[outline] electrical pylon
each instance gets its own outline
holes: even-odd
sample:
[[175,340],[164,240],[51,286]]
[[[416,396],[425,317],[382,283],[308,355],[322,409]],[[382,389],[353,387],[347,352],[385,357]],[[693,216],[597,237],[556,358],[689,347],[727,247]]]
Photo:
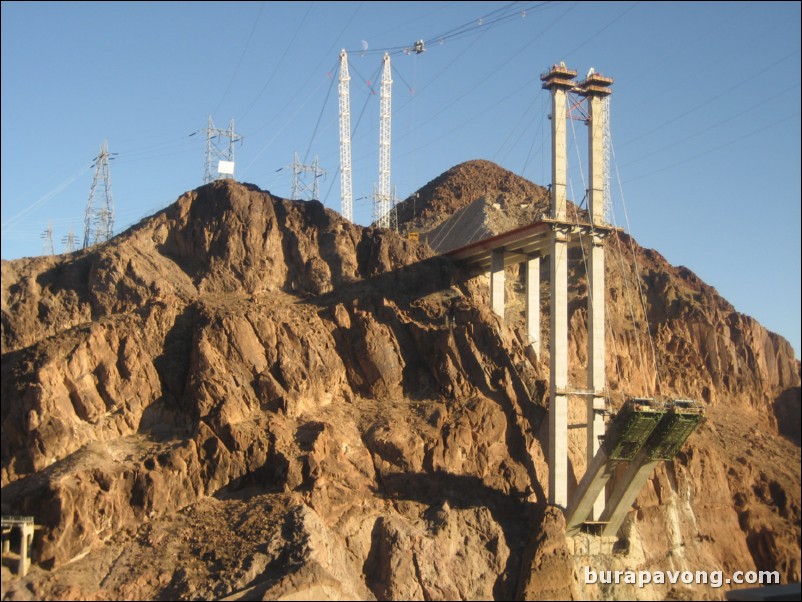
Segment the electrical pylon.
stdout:
[[[214,127],[212,115],[209,115],[207,128],[200,131],[206,134],[205,169],[203,183],[206,184],[217,179],[233,178],[234,158],[234,143],[242,141],[242,136],[234,131],[234,120],[232,119],[227,130]],[[216,158],[217,162],[216,169],[214,163]],[[227,138],[227,142],[222,141]]]
[[384,65],[382,75],[380,97],[380,127],[379,150],[379,183],[377,192],[374,191],[373,220],[378,227],[390,228],[391,182],[391,97],[392,90],[391,63],[389,53],[385,53],[383,61]]
[[61,242],[65,245],[64,250],[65,253],[70,253],[75,251],[76,247],[76,240],[73,226],[71,226],[68,234],[62,238]]
[[95,244],[109,240],[112,236],[114,220],[114,203],[111,188],[109,161],[114,159],[115,153],[109,154],[107,141],[104,141],[100,148],[100,152],[94,161],[95,173],[91,187],[85,211],[83,248],[87,248]]
[[345,218],[353,222],[352,170],[351,161],[351,137],[350,114],[350,78],[346,51],[342,49],[340,54],[339,95],[340,178],[341,182],[341,214]]
[[52,236],[52,223],[48,223],[47,229],[40,235],[43,240],[43,249],[42,254],[47,256],[48,255],[54,255],[54,250]]
[[[301,164],[297,151],[294,154],[294,162],[290,165],[293,175],[292,184],[291,199],[296,200],[320,200],[318,179],[325,174],[325,171],[319,167],[319,161],[316,155],[311,165]],[[305,181],[303,176],[308,173],[312,174],[312,183],[310,184]]]

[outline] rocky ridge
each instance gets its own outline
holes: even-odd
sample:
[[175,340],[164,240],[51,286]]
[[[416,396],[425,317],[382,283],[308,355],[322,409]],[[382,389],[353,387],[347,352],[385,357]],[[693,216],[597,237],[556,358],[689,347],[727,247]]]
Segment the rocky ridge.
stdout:
[[[355,227],[318,203],[287,202],[251,186],[222,180],[191,192],[102,247],[67,256],[2,262],[2,511],[34,514],[47,529],[37,543],[38,567],[27,580],[3,580],[4,598],[197,598],[268,599],[285,597],[405,599],[595,597],[665,597],[668,591],[599,591],[580,584],[576,564],[590,561],[567,554],[559,515],[545,505],[548,485],[543,422],[548,373],[547,349],[538,361],[522,344],[519,288],[514,278],[508,278],[510,303],[504,323],[489,312],[484,277],[471,278],[427,248],[385,231]],[[776,567],[786,580],[799,580],[800,495],[798,428],[779,436],[776,416],[799,408],[799,366],[788,343],[739,313],[691,273],[621,236],[617,260],[608,262],[612,336],[607,349],[612,398],[653,390],[659,376],[662,392],[706,400],[711,417],[677,460],[660,468],[637,501],[626,555],[591,562],[652,568],[675,566],[737,570]],[[484,161],[452,168],[401,206],[400,222],[423,221],[431,228],[480,198],[521,205],[543,201],[544,190]],[[570,304],[572,379],[584,380],[585,318],[581,257],[573,258]],[[571,431],[573,475],[582,477],[584,431]],[[646,312],[625,311],[638,278],[646,290]],[[637,346],[650,327],[660,361],[649,363]],[[719,591],[702,588],[697,593],[718,597]]]

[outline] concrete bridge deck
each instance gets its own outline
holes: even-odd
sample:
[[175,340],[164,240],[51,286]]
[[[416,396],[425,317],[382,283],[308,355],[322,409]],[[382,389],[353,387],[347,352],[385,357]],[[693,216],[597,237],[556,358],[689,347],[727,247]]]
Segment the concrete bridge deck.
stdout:
[[620,229],[608,225],[592,224],[584,222],[569,222],[546,218],[542,218],[538,221],[467,245],[444,254],[455,262],[471,267],[490,269],[493,251],[504,250],[503,262],[504,266],[521,263],[534,256],[545,256],[551,252],[552,241],[551,233],[555,231],[565,232],[573,245],[579,244],[582,236],[591,237],[593,233],[607,235]]

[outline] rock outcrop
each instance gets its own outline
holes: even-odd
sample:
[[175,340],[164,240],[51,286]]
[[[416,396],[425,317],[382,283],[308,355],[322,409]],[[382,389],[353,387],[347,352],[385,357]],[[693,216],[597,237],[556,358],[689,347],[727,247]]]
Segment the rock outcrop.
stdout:
[[[584,587],[567,551],[560,511],[546,506],[548,479],[544,448],[548,350],[538,360],[524,344],[516,279],[509,279],[510,302],[504,322],[489,311],[484,278],[472,278],[428,248],[387,231],[356,227],[316,202],[289,202],[249,185],[220,180],[186,194],[174,204],[102,246],[70,255],[2,262],[2,504],[4,513],[33,514],[45,528],[36,541],[36,566],[27,580],[2,581],[8,599],[207,598],[425,599],[617,596]],[[686,268],[676,268],[623,235],[610,244],[608,376],[614,404],[626,393],[680,395],[706,401],[710,417],[678,459],[659,468],[636,503],[629,531],[629,556],[606,559],[641,566],[780,570],[784,580],[800,580],[800,446],[781,418],[799,411],[799,366],[788,343],[736,311]],[[543,203],[544,190],[486,162],[471,162],[448,171],[402,207],[402,222],[417,219],[433,227],[480,198],[517,205]],[[570,305],[572,380],[584,385],[586,292],[579,250],[572,264]],[[573,478],[582,476],[584,432],[578,428],[570,434]],[[655,354],[647,346],[647,331],[653,335]],[[577,406],[571,421],[583,421]],[[642,288],[645,304],[633,296]]]

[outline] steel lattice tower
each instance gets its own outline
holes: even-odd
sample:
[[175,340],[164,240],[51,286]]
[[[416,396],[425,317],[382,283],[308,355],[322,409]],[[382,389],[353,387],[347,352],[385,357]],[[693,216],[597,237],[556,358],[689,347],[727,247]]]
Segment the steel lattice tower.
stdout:
[[64,250],[65,253],[70,253],[75,251],[76,247],[76,240],[74,232],[74,228],[71,226],[68,234],[62,238],[61,242],[65,245]]
[[41,237],[43,240],[43,249],[42,254],[46,256],[49,255],[54,255],[54,250],[52,236],[52,223],[48,223],[47,229],[42,233]]
[[109,154],[107,141],[104,141],[94,162],[95,172],[85,211],[83,248],[87,248],[95,244],[109,240],[112,236],[114,220],[114,203],[112,194],[109,161],[115,157]]
[[391,97],[392,90],[391,63],[389,53],[385,53],[383,63],[384,63],[381,82],[380,101],[379,178],[378,191],[374,193],[374,211],[373,220],[379,227],[390,228],[391,190]]
[[[242,141],[242,136],[234,132],[234,120],[232,119],[227,130],[214,127],[212,115],[209,115],[207,128],[201,131],[206,133],[205,169],[203,183],[206,184],[217,179],[233,178],[234,148],[234,143]],[[220,161],[230,163],[230,171],[220,171]],[[218,169],[215,169],[214,162],[216,158],[218,162]],[[227,138],[227,144],[222,140]]]
[[353,211],[351,149],[350,102],[350,79],[346,52],[343,48],[340,55],[339,97],[340,174],[341,186],[341,215],[350,221],[353,221]]
[[[294,154],[294,161],[290,166],[293,174],[292,183],[291,199],[296,200],[320,200],[318,179],[325,174],[325,171],[319,167],[319,161],[316,155],[312,165],[301,164],[297,151]],[[310,185],[303,180],[303,174],[312,173],[312,182]]]

